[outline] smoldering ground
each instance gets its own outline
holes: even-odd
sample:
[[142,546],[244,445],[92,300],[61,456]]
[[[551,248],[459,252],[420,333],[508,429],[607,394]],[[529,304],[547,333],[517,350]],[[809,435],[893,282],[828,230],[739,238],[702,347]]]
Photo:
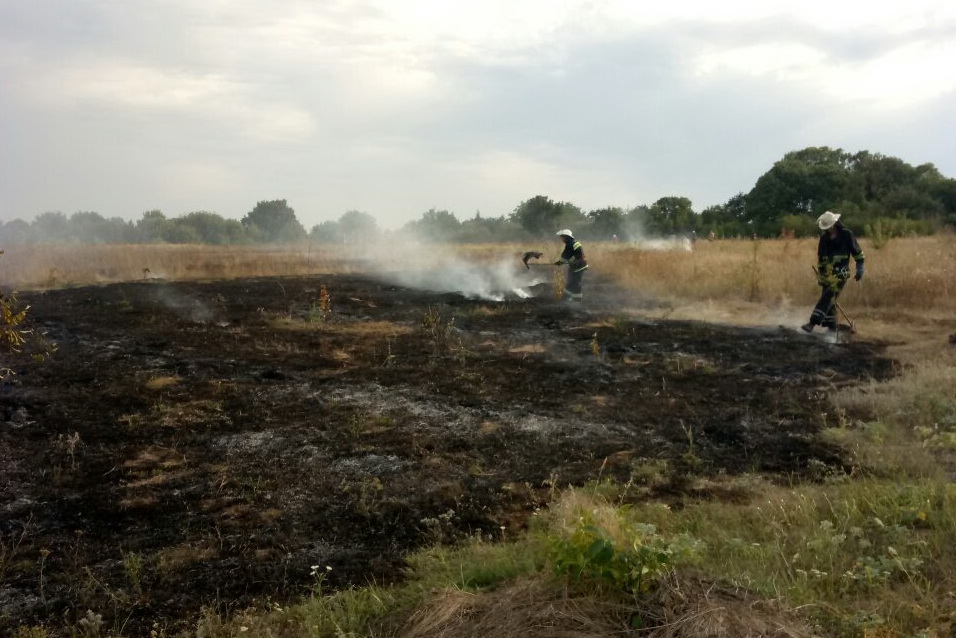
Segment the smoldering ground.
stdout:
[[[0,539],[13,553],[0,575],[0,634],[24,625],[74,628],[88,609],[102,616],[105,627],[145,636],[155,622],[170,628],[193,627],[204,606],[225,612],[261,601],[294,601],[313,585],[312,565],[329,565],[326,589],[402,579],[405,553],[425,544],[479,535],[496,539],[523,529],[535,509],[545,506],[554,486],[577,485],[601,477],[627,481],[636,475],[634,498],[653,498],[678,506],[686,497],[721,499],[720,478],[748,471],[792,480],[815,480],[850,469],[840,450],[820,440],[829,390],[891,373],[880,345],[862,341],[835,347],[788,330],[740,328],[689,321],[653,320],[623,313],[625,295],[591,272],[584,306],[558,303],[546,284],[530,285],[531,298],[505,294],[525,281],[505,274],[474,277],[451,268],[454,292],[399,283],[374,276],[327,275],[181,283],[149,281],[25,294],[37,326],[60,345],[47,362],[18,361],[16,382],[3,386],[3,418],[0,422]],[[329,313],[313,313],[324,289],[329,294]]]

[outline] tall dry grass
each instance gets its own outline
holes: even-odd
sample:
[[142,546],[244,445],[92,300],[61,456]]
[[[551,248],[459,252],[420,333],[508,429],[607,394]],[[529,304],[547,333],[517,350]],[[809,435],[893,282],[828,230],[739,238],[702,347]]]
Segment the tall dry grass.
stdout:
[[[348,273],[435,266],[452,258],[481,262],[513,260],[517,269],[524,250],[544,251],[543,263],[560,253],[559,242],[529,244],[351,246],[312,244],[289,247],[232,247],[185,245],[63,245],[10,247],[0,260],[0,285],[21,290],[147,279],[207,279],[326,273]],[[691,251],[682,243],[633,246],[619,243],[590,243],[586,245],[592,276],[608,276],[629,291],[659,298],[720,305],[756,304],[760,307],[809,309],[819,294],[811,268],[815,265],[816,239],[797,240],[750,240],[698,241]],[[840,299],[858,313],[878,315],[893,321],[916,317],[942,319],[956,316],[956,235],[944,234],[931,237],[894,239],[879,248],[866,240],[861,242],[866,255],[866,276],[862,282],[850,282]]]
[[177,280],[235,278],[278,275],[295,275],[335,271],[347,272],[358,267],[341,248],[306,246],[287,248],[265,247],[239,247],[196,245],[54,245],[9,247],[0,260],[0,285],[21,290],[50,288],[147,279],[164,279]]
[[[677,247],[670,250],[639,250],[625,246],[605,244],[593,246],[590,260],[595,270],[612,274],[623,286],[658,296],[700,301],[753,302],[771,306],[812,305],[820,294],[811,267],[816,265],[816,239],[797,240],[758,240],[698,241],[691,252]],[[947,234],[930,237],[895,239],[879,248],[865,240],[860,242],[865,254],[866,274],[861,282],[850,281],[841,296],[844,303],[864,312],[934,317],[953,316],[956,311],[956,237]]]

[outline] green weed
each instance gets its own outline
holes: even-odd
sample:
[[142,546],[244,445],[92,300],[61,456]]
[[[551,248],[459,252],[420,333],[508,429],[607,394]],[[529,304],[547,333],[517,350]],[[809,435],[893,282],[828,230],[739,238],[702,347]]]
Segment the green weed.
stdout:
[[697,550],[698,543],[689,536],[682,535],[669,540],[661,536],[654,525],[646,524],[625,520],[620,523],[613,536],[607,531],[597,526],[592,516],[584,515],[579,520],[570,535],[553,539],[550,544],[554,570],[560,574],[567,574],[574,583],[589,581],[609,584],[612,588],[635,594],[645,593],[673,568],[675,561],[692,556]]

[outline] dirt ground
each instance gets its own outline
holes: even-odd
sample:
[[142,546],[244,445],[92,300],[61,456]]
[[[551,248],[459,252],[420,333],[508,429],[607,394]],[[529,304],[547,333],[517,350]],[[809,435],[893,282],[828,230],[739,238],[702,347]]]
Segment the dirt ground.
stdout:
[[747,496],[720,487],[722,477],[755,472],[791,480],[815,480],[847,469],[839,450],[823,443],[817,433],[828,420],[826,394],[836,387],[890,375],[893,367],[879,343],[834,344],[790,329],[726,327],[699,322],[648,320],[626,309],[653,303],[629,298],[598,279],[589,280],[585,304],[559,303],[546,283],[531,289],[533,297],[488,301],[401,287],[370,276],[327,276],[180,283],[151,281],[23,294],[34,321],[60,349],[46,362],[15,361],[18,375],[0,389],[0,636],[22,625],[45,624],[53,629],[95,623],[136,636],[193,626],[204,606],[224,613],[266,600],[286,602],[306,593],[320,570],[328,587],[394,582],[403,576],[403,555],[420,546],[479,534],[496,539],[520,531],[555,488],[600,479],[633,480],[637,496],[664,500],[676,507],[690,498],[739,499]]

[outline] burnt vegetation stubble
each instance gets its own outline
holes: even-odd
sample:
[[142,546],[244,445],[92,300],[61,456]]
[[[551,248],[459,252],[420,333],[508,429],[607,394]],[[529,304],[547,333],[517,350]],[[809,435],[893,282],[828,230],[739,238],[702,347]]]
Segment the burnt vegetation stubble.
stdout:
[[[683,498],[740,498],[692,479],[756,471],[791,479],[848,470],[839,450],[818,440],[829,389],[891,374],[880,345],[861,341],[839,347],[787,330],[722,327],[699,322],[634,320],[615,315],[612,286],[594,278],[585,308],[558,303],[547,285],[533,299],[493,302],[402,288],[357,275],[180,283],[148,282],[77,288],[24,295],[36,323],[60,347],[54,358],[42,363],[23,362],[15,382],[3,386],[4,418],[0,425],[0,531],[8,548],[20,541],[0,580],[0,630],[40,621],[74,622],[91,608],[132,629],[194,620],[202,606],[239,607],[265,598],[290,600],[308,591],[314,566],[331,566],[324,587],[400,580],[405,552],[431,542],[450,542],[476,533],[499,538],[522,528],[535,508],[545,505],[552,488],[606,477],[626,482],[646,463],[665,468],[661,477],[633,493],[679,505]],[[322,285],[329,293],[316,313]]]

